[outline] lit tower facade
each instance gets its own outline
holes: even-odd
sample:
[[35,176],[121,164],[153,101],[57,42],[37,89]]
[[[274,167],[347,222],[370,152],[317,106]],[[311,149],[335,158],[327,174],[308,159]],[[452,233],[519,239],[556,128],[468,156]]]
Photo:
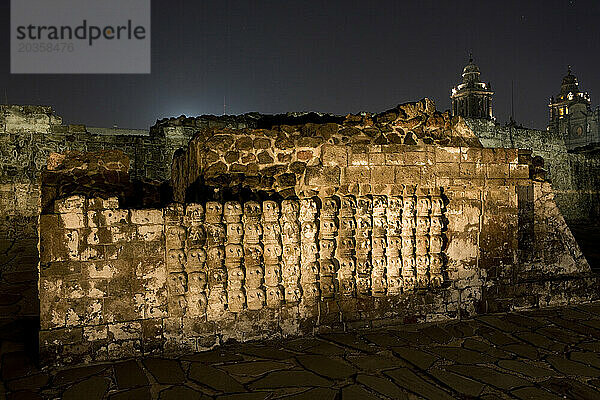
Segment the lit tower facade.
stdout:
[[551,97],[549,106],[550,112],[548,130],[562,134],[568,150],[582,149],[591,145],[597,145],[600,140],[598,119],[599,120],[598,110],[593,110],[591,106],[591,100],[588,93],[580,90],[577,78],[572,74],[571,67],[569,66],[567,75],[563,77],[560,92],[556,97]]
[[480,80],[480,70],[471,57],[468,64],[465,67],[462,74],[463,82],[452,89],[451,93],[452,107],[452,116],[462,116],[466,118],[478,118],[493,119],[492,108],[492,97],[494,93],[491,89],[491,85],[485,83]]

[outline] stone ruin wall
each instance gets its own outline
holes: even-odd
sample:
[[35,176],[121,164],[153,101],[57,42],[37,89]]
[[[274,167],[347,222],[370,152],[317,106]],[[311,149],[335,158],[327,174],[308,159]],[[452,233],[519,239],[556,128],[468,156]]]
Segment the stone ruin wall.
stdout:
[[90,134],[84,125],[64,125],[61,118],[55,115],[51,107],[33,106],[12,106],[0,105],[0,292],[8,295],[24,295],[18,304],[0,305],[0,309],[5,315],[18,314],[24,316],[37,316],[39,312],[37,301],[38,294],[30,282],[36,280],[39,257],[37,246],[37,226],[39,215],[41,174],[51,153],[56,152],[62,153],[71,150],[84,152],[118,148],[125,152],[131,160],[130,176],[134,179],[155,182],[165,181],[169,176],[170,161],[175,150],[186,144],[189,138],[168,138],[159,134],[140,136],[98,135]]
[[539,156],[543,158],[543,167],[547,172],[547,178],[551,181],[555,195],[556,202],[566,220],[570,223],[593,223],[600,218],[600,154],[591,152],[585,153],[568,152],[562,133],[518,127],[502,126],[491,121],[468,119],[466,122],[486,148],[506,147],[532,150],[534,156]]
[[394,321],[416,322],[463,317],[478,313],[590,301],[598,297],[597,283],[555,204],[549,184],[530,178],[531,153],[510,149],[482,149],[469,133],[452,139],[451,129],[437,140],[474,143],[469,147],[452,147],[429,144],[374,144],[372,140],[392,137],[398,130],[380,125],[370,136],[363,132],[377,124],[357,118],[362,125],[344,140],[343,125],[322,124],[265,130],[235,131],[220,129],[197,135],[188,148],[174,160],[172,185],[177,202],[159,209],[124,209],[115,198],[98,199],[79,196],[58,198],[40,217],[40,285],[41,319],[40,345],[43,359],[63,363],[120,358],[128,356],[198,351],[232,339],[240,341],[382,325]]

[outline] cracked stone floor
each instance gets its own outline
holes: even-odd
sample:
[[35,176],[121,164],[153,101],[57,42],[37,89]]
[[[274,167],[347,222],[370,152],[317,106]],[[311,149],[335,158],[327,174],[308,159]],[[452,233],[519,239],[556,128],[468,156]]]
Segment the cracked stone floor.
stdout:
[[0,318],[0,399],[229,399],[233,400],[276,399],[473,399],[600,399],[600,302],[577,306],[481,316],[475,319],[423,325],[390,326],[359,332],[322,334],[315,337],[242,344],[227,344],[215,350],[187,355],[179,358],[141,358],[103,364],[54,370],[39,370],[32,361],[31,331],[35,329],[35,320]]

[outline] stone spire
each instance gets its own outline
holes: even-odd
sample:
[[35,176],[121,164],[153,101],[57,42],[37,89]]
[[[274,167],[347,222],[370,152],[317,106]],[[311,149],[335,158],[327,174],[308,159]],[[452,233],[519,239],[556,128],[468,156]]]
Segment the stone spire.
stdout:
[[469,63],[464,67],[462,75],[463,81],[456,87],[452,89],[451,97],[452,101],[452,116],[459,115],[468,118],[479,118],[492,119],[492,110],[491,103],[493,92],[487,83],[481,82],[480,75],[480,70],[473,60],[472,54],[470,54]]

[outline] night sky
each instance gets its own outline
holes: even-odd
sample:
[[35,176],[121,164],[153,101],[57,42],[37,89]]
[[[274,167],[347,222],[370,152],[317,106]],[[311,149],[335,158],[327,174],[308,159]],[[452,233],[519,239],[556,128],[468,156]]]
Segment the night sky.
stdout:
[[274,113],[310,110],[340,114],[363,111],[383,111],[401,103],[427,97],[433,99],[441,111],[450,108],[449,90],[456,84],[471,52],[482,73],[482,81],[491,82],[494,92],[494,114],[502,124],[510,117],[512,80],[514,84],[515,119],[523,125],[546,129],[549,97],[559,91],[561,81],[570,63],[582,89],[590,92],[594,108],[600,101],[600,1],[561,0],[525,1],[290,1],[230,1],[226,0],[152,1],[152,73],[148,75],[11,75],[9,56],[9,0],[1,0],[0,17],[3,37],[0,44],[0,103],[52,105],[65,122],[101,126],[148,128],[158,118],[181,115],[222,114],[224,98],[228,115],[249,112]]

